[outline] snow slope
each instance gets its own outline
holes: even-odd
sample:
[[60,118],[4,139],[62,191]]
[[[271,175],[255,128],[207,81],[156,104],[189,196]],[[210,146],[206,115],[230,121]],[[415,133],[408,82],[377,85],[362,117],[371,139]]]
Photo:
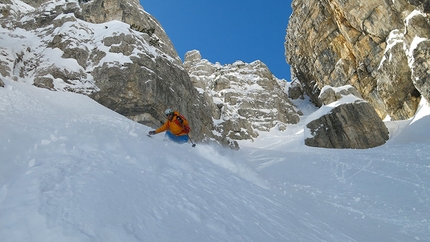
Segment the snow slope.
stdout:
[[[163,135],[147,137],[148,128],[125,118],[101,106],[86,96],[70,93],[54,92],[5,79],[5,87],[0,89],[0,239],[5,242],[22,241],[105,241],[343,241],[430,241],[430,141],[429,134],[430,120],[428,103],[423,102],[419,113],[413,120],[386,123],[391,132],[391,139],[385,146],[366,150],[338,150],[313,148],[304,146],[304,121],[282,132],[274,130],[260,135],[254,142],[245,141],[240,144],[241,150],[233,151],[209,144],[199,144],[193,149],[190,144],[180,145],[165,141]],[[296,104],[308,115],[315,110],[303,101]]]

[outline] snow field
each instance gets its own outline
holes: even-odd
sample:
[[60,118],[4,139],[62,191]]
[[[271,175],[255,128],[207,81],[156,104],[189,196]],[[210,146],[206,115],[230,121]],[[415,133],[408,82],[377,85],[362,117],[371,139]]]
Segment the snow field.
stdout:
[[254,142],[241,142],[241,150],[233,151],[210,144],[199,144],[193,149],[190,144],[180,145],[166,141],[161,133],[151,138],[146,136],[150,128],[133,122],[101,106],[86,96],[70,93],[54,92],[7,80],[6,87],[0,89],[0,237],[6,241],[250,241],[430,241],[429,202],[430,141],[427,136],[429,127],[428,104],[422,103],[420,113],[412,120],[400,122],[387,122],[392,136],[387,145],[367,150],[335,150],[306,147],[303,143],[304,131],[302,123],[288,126],[286,131],[263,132]]

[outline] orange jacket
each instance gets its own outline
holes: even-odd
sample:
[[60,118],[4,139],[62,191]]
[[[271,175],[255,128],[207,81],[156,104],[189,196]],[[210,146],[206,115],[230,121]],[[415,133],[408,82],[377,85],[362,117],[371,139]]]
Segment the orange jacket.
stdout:
[[[170,130],[171,133],[178,136],[182,135],[186,135],[188,134],[189,130],[188,121],[182,116],[177,112],[175,110],[174,115],[172,121],[168,120],[162,126],[155,130],[156,133],[165,132],[163,131]],[[182,125],[177,119],[177,117],[181,117],[181,118],[183,121]],[[186,130],[188,127],[188,132]]]

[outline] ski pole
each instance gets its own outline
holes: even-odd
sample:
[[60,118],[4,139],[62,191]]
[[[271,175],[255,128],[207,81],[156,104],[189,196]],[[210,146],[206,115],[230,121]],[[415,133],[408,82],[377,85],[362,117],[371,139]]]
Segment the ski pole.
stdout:
[[195,147],[196,145],[196,143],[195,145],[190,137],[189,138],[190,142],[192,143],[192,147]]

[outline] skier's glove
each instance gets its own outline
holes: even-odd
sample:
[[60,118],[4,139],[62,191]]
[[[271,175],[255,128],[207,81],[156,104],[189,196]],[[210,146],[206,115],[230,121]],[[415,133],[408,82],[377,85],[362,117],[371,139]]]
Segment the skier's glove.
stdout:
[[154,131],[149,131],[149,135],[155,135],[157,133]]
[[178,116],[177,119],[180,123],[184,123],[183,122],[182,118]]

